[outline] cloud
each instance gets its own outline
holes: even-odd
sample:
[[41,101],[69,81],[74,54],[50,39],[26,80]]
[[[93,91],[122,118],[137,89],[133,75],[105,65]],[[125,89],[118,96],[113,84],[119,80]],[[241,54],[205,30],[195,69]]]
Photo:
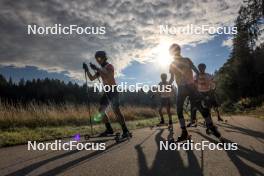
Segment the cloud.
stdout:
[[222,42],[222,46],[229,48],[231,50],[233,46],[233,38],[231,37],[227,39]]
[[[128,66],[134,60],[141,62],[148,61],[154,57],[153,52],[153,48],[157,47],[161,41],[173,42],[177,42],[183,45],[194,45],[212,40],[214,36],[209,34],[199,35],[187,35],[167,36],[159,34],[159,25],[168,24],[175,26],[183,26],[189,24],[194,24],[198,25],[207,24],[217,26],[225,26],[232,25],[242,1],[222,0],[203,1],[199,2],[194,0],[170,0],[166,1],[152,0],[138,0],[134,1],[116,0],[95,0],[91,1],[81,0],[53,0],[41,1],[19,0],[0,0],[0,35],[1,39],[0,54],[0,64],[5,65],[25,66],[29,65],[50,71],[62,72],[67,70],[68,76],[78,79],[82,76],[81,62],[92,60],[95,50],[106,50],[110,56],[110,60],[115,66],[117,74],[122,76],[122,70]],[[102,36],[73,35],[69,36],[62,35],[34,36],[28,36],[26,33],[26,25],[31,24],[36,24],[42,26],[50,26],[56,24],[66,25],[75,24],[83,26],[106,26],[106,34]]]

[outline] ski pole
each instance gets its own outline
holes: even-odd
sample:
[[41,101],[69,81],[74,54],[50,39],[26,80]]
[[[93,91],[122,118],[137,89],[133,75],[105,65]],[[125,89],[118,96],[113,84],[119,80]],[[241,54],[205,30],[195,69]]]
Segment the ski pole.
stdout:
[[85,71],[85,76],[86,86],[87,96],[88,94],[87,98],[88,106],[88,112],[90,121],[91,135],[93,135],[93,127],[91,113],[90,106],[89,91],[88,86],[88,82],[86,73]]

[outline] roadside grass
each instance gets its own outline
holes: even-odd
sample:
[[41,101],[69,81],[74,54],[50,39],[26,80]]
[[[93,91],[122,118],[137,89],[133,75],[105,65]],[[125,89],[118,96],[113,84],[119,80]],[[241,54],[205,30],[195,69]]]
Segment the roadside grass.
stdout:
[[[56,139],[74,135],[75,134],[90,134],[90,124],[88,107],[85,105],[75,105],[69,104],[57,105],[53,104],[47,105],[43,104],[39,104],[32,102],[26,105],[18,104],[14,105],[6,104],[0,101],[0,147],[9,146],[28,143],[26,141],[43,141]],[[121,109],[127,122],[129,129],[135,129],[155,125],[159,121],[157,109],[149,107],[137,106],[122,106]],[[92,104],[90,109],[94,127],[94,134],[101,132],[105,129],[100,115],[97,111],[98,107]],[[112,111],[108,110],[107,115],[108,113],[110,119],[113,123],[113,128],[116,130],[120,130]],[[176,122],[177,120],[176,115],[172,119]],[[172,109],[172,113],[176,114],[175,109]]]
[[[72,136],[76,134],[87,134],[91,135],[91,130],[89,125],[84,125],[86,126],[68,126],[46,127],[39,127],[35,128],[21,127],[5,130],[1,130],[0,133],[0,147],[4,147],[16,145],[21,144],[25,144],[29,141],[39,141],[37,142],[59,139],[67,137],[67,138]],[[146,119],[139,120],[129,121],[128,120],[127,125],[130,130],[132,130],[145,127],[150,127],[156,125],[159,121],[158,117]],[[103,131],[105,128],[103,124],[98,124],[93,126],[93,130],[94,134],[97,134]],[[121,131],[120,127],[118,123],[112,123],[113,127],[115,131]],[[173,123],[177,122],[177,118],[174,114],[173,119]],[[167,116],[164,116],[167,122]]]
[[[31,103],[26,106],[18,105],[14,106],[6,105],[0,102],[0,147],[10,146],[27,143],[27,141],[44,141],[57,139],[72,136],[76,134],[91,134],[90,127],[88,110],[86,105],[80,105],[76,106],[68,104],[64,105],[42,105]],[[148,107],[132,106],[121,107],[121,110],[125,116],[127,122],[128,128],[132,130],[134,129],[153,126],[157,124],[159,120],[157,109]],[[225,116],[232,115],[241,115],[254,117],[264,119],[264,105],[253,109],[247,109],[243,111],[238,111],[226,114],[224,114]],[[99,121],[94,123],[94,134],[97,134],[101,132],[105,129],[103,124]],[[120,127],[116,122],[113,114],[110,110],[108,113],[110,118],[113,123],[113,127],[116,131],[120,131]],[[91,113],[94,118],[98,114],[96,106],[91,106]],[[175,108],[172,108],[173,120],[175,124],[178,120],[176,114]],[[185,119],[188,120],[190,115],[185,114]],[[214,120],[216,115],[213,111],[212,115]],[[201,118],[200,113],[197,113],[197,117]],[[165,120],[168,121],[167,115],[165,115]]]
[[[7,105],[0,102],[0,129],[6,129],[21,128],[25,127],[30,128],[45,127],[68,126],[80,126],[89,125],[89,111],[87,105],[74,105],[70,104],[58,105],[41,105],[34,103],[30,103],[25,106],[21,105]],[[157,109],[149,107],[135,106],[122,106],[121,110],[125,116],[126,121],[130,121],[144,119],[152,118],[158,116]],[[92,117],[97,117],[100,115],[97,110],[99,107],[92,105],[90,109],[90,113]],[[112,111],[109,111],[108,114],[111,121],[114,122],[116,121]],[[174,108],[171,112],[175,114]],[[100,122],[101,118],[97,121]]]
[[251,116],[256,118],[263,119],[264,121],[264,105],[262,105],[262,106],[254,108],[255,109],[249,109],[242,111],[237,111],[229,114],[232,115],[238,115],[247,116]]

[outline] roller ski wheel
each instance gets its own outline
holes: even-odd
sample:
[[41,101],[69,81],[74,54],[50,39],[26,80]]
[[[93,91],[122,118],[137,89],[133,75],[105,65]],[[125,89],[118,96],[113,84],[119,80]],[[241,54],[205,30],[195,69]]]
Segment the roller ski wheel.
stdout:
[[114,134],[109,134],[105,136],[99,135],[93,135],[95,136],[88,135],[88,134],[83,136],[85,140],[96,139],[104,138],[109,139],[107,138],[112,139],[114,138],[115,139],[120,136],[120,133],[112,133]]
[[115,138],[114,138],[117,143],[121,137],[120,138],[120,133],[116,133]]
[[84,135],[84,139],[87,140],[88,140],[92,137],[89,135]]

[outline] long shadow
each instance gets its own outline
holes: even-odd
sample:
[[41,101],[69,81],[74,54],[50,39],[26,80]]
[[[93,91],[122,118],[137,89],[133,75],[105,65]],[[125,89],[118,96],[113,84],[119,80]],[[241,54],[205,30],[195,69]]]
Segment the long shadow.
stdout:
[[[52,157],[45,160],[40,161],[32,164],[23,168],[8,174],[5,176],[13,176],[22,175],[26,175],[40,167],[53,161],[64,158],[65,157],[75,154],[81,151],[77,150],[74,150],[69,152],[68,152],[58,155]],[[96,141],[99,142],[104,142],[104,140],[100,141]]]
[[1,170],[6,169],[12,167],[13,167],[22,163],[28,162],[42,157],[49,155],[52,153],[58,152],[56,151],[52,151],[50,152],[38,155],[34,157],[24,160],[15,162],[1,168],[0,169]]
[[68,162],[67,163],[55,168],[41,174],[38,176],[47,176],[56,175],[61,173],[70,168],[72,168],[78,164],[84,161],[88,161],[92,159],[94,157],[99,155],[100,154],[104,153],[111,148],[119,144],[115,143],[114,143],[106,147],[106,149],[102,151],[96,151],[87,155],[84,156],[72,161]]
[[[243,159],[251,162],[263,168],[264,166],[263,157],[264,159],[264,154],[253,150],[251,150],[240,145],[238,145],[238,150],[226,150],[226,152],[229,157],[234,164],[237,168],[241,176],[255,176],[262,175],[264,174],[262,171],[262,173],[257,170],[244,162],[241,158],[243,158]],[[218,143],[218,141],[208,136],[196,131],[195,133],[199,134],[200,135],[209,141],[214,143]],[[234,143],[230,140],[226,139],[226,142],[229,143]]]
[[7,176],[13,176],[22,175],[26,175],[40,167],[50,162],[66,157],[70,155],[72,155],[79,152],[78,150],[74,150],[72,151],[58,155],[48,159],[44,160],[38,162],[25,167],[16,171],[6,175]]
[[257,131],[250,129],[246,128],[248,127],[243,128],[235,125],[227,124],[217,124],[220,126],[224,128],[233,129],[231,130],[236,130],[241,133],[246,134],[253,137],[258,138],[264,139],[264,132]]
[[[179,153],[177,150],[173,151],[158,150],[151,168],[148,168],[147,163],[146,157],[141,146],[137,145],[135,148],[137,152],[138,157],[139,175],[142,176],[146,176],[153,175],[151,176],[160,175],[172,176],[179,175],[201,175],[201,169],[199,165],[198,161],[194,154],[191,150],[185,153],[187,153],[188,166],[185,165]],[[160,141],[165,141],[165,139],[161,136],[165,129],[161,129],[157,134],[155,138],[156,144],[159,149]],[[170,132],[168,136],[168,138],[170,138],[174,135]]]

